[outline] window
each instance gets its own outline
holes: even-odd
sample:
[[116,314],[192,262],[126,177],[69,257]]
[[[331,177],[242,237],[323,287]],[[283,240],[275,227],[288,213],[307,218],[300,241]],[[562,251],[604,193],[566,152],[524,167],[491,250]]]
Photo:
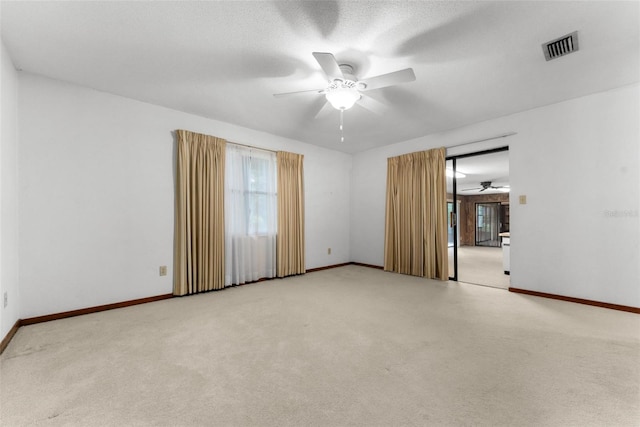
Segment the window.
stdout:
[[226,213],[231,226],[228,230],[234,234],[257,235],[275,234],[276,220],[276,162],[274,153],[228,144],[226,157],[225,196]]
[[276,200],[275,177],[275,162],[271,162],[267,159],[250,157],[246,165],[247,183],[244,195],[246,202],[246,211],[245,213],[247,234],[251,235],[268,234],[272,227],[270,222],[275,219]]

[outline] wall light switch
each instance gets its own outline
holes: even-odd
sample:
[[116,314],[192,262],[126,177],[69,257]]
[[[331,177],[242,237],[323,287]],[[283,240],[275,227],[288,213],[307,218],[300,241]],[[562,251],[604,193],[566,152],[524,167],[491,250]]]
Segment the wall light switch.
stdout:
[[521,205],[527,204],[527,200],[526,195],[520,195],[519,198],[519,204],[523,204]]
[[3,307],[6,308],[8,304],[8,293],[6,292],[4,292],[3,297]]
[[162,276],[166,276],[167,274],[167,266],[160,266],[159,269],[159,275]]
[[331,253],[331,248],[330,249],[329,247],[327,252],[329,256]]

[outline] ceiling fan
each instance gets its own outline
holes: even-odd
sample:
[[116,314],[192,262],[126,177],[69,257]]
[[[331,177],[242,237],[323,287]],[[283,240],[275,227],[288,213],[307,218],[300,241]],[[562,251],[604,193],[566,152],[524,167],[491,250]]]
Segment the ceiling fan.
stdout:
[[504,186],[493,186],[491,181],[484,181],[480,183],[481,187],[467,189],[463,189],[460,191],[472,191],[479,190],[479,192],[482,192],[488,189],[508,189],[502,191],[508,192],[509,187],[508,185]]
[[331,53],[319,52],[312,52],[314,57],[328,78],[328,84],[322,88],[292,92],[274,94],[275,97],[282,97],[307,93],[312,93],[325,95],[328,104],[341,112],[341,122],[340,127],[342,131],[342,113],[353,106],[357,102],[364,98],[368,101],[358,104],[369,110],[381,112],[376,101],[362,93],[370,90],[377,89],[408,82],[415,81],[416,77],[412,68],[408,68],[360,80],[354,74],[354,67],[349,64],[339,64]]

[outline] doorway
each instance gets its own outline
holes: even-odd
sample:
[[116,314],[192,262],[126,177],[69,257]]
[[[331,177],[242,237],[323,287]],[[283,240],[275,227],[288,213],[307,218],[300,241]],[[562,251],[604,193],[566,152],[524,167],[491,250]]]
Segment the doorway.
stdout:
[[505,237],[509,237],[509,173],[508,147],[451,157],[446,161],[449,238],[449,279],[458,281],[506,289],[510,286],[508,271],[505,267],[502,243]]

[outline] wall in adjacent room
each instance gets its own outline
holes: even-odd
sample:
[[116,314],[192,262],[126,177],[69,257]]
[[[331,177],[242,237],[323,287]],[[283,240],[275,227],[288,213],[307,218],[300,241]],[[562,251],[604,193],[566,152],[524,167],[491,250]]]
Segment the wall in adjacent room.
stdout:
[[[0,97],[1,101],[0,112],[0,299],[0,341],[4,338],[19,318],[20,296],[18,280],[19,259],[18,254],[18,134],[18,75],[3,43],[0,43]],[[7,306],[3,307],[5,293],[7,297]]]
[[[640,123],[640,86],[632,85],[511,115],[462,128],[356,154],[353,159],[352,188],[351,248],[353,261],[379,265],[383,264],[386,170],[387,157],[442,146],[449,147],[512,132],[516,135],[475,144],[463,145],[447,150],[450,156],[509,145],[510,164],[511,286],[519,288],[610,303],[640,307],[640,173]],[[527,195],[527,204],[518,204],[519,195]]]
[[[296,152],[304,155],[306,219],[306,265],[308,269],[347,262],[350,258],[349,237],[351,156],[346,154],[129,99],[35,75],[20,73],[19,121],[20,125],[20,259],[21,317],[26,318],[163,294],[172,293],[175,143],[174,130],[183,129],[218,136],[233,142],[269,149]],[[168,276],[160,277],[158,271],[160,265],[169,266]]]
[[460,208],[458,216],[459,231],[460,237],[460,244],[463,246],[468,245],[475,246],[476,230],[476,203],[494,203],[509,204],[509,193],[499,193],[497,194],[481,194],[469,196],[458,196],[458,200],[460,200]]

